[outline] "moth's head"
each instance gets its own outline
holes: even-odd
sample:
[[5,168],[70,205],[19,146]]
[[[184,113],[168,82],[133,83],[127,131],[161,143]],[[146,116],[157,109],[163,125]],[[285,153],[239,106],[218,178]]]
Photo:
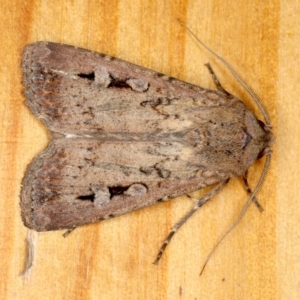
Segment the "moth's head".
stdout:
[[267,154],[270,154],[273,143],[274,145],[275,139],[274,135],[271,131],[272,127],[259,120],[248,110],[245,115],[245,120],[246,128],[247,132],[251,137],[248,144],[245,149],[248,154],[246,157],[252,157],[253,161],[260,158]]

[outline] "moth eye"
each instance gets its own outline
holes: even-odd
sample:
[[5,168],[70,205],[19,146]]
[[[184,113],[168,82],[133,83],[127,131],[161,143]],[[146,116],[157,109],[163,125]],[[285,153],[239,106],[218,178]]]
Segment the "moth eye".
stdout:
[[265,148],[259,152],[257,156],[257,160],[258,159],[262,158],[265,154]]
[[266,130],[264,128],[266,127],[265,123],[263,121],[259,120],[257,120],[258,123],[263,130]]

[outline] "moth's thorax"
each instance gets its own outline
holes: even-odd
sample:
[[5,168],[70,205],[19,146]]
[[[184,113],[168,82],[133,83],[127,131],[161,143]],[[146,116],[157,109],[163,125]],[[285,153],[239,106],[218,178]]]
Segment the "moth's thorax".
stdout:
[[[244,174],[251,164],[266,153],[270,148],[273,143],[273,135],[267,127],[253,115],[241,101],[235,98],[236,104],[229,107],[222,106],[213,108],[208,108],[207,113],[208,119],[201,123],[201,127],[192,129],[185,137],[185,140],[189,142],[191,146],[195,147],[195,156],[194,161],[198,160],[201,163],[206,162],[210,169],[220,172],[229,171],[230,177],[235,177]],[[205,115],[202,110],[202,117]]]

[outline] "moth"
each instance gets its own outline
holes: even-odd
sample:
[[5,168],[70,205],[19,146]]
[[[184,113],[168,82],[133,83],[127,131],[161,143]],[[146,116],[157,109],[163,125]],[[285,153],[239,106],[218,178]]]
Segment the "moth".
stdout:
[[[189,216],[224,187],[229,179],[242,176],[254,162],[265,154],[269,154],[273,138],[269,126],[258,120],[242,101],[225,91],[214,76],[218,90],[205,89],[109,56],[72,46],[48,42],[38,42],[25,47],[22,60],[23,80],[25,87],[26,103],[36,117],[43,121],[51,134],[52,140],[44,151],[36,157],[28,167],[22,184],[21,197],[21,215],[26,227],[39,231],[70,229],[86,224],[111,218],[212,185],[217,184],[206,196],[199,200],[183,221],[174,226],[178,229]],[[176,230],[174,229],[160,251],[158,259]]]

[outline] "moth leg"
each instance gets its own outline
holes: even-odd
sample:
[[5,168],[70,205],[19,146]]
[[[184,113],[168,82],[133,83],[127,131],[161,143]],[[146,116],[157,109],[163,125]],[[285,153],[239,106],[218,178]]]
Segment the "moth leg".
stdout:
[[[249,195],[253,194],[252,193],[252,191],[248,183],[247,176],[247,170],[245,174],[242,178],[244,185],[245,188]],[[260,212],[264,211],[264,209],[255,196],[252,201],[253,201],[253,202],[256,206]]]
[[228,96],[231,96],[231,94],[224,89],[221,84],[213,70],[210,64],[208,63],[206,63],[205,66],[207,67],[210,74],[218,90],[222,91],[224,93]]
[[73,227],[75,228],[68,229],[63,235],[64,239],[66,237],[76,229],[78,227]]
[[[162,256],[167,246],[170,242],[172,238],[174,235],[185,222],[202,206],[209,200],[219,193],[227,183],[228,183],[229,179],[225,181],[220,183],[204,196],[201,199],[197,200],[197,202],[195,206],[175,225],[170,232],[162,245],[154,262],[154,264],[158,264],[158,263]],[[187,196],[191,198],[193,197]]]

